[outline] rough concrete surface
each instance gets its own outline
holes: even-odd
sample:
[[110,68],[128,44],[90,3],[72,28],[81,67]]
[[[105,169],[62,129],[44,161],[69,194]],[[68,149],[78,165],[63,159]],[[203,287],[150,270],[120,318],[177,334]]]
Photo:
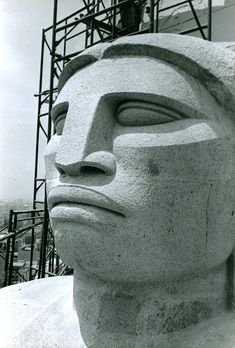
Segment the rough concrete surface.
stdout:
[[[234,347],[234,315],[228,313],[232,303],[231,270],[226,263],[235,246],[235,178],[234,101],[235,54],[230,50],[199,39],[171,34],[150,34],[122,38],[110,44],[98,45],[86,51],[67,65],[60,79],[60,92],[52,111],[56,132],[48,145],[45,155],[49,212],[58,251],[64,262],[75,268],[73,300],[79,321],[79,328],[72,309],[71,284],[67,287],[66,280],[45,280],[37,283],[39,289],[49,282],[58,300],[52,303],[48,300],[44,312],[38,313],[38,320],[34,324],[35,332],[39,326],[44,341],[59,346],[64,334],[53,324],[58,320],[62,331],[64,319],[71,346],[85,344],[89,348],[158,348]],[[27,341],[29,326],[22,328],[16,339]],[[3,289],[5,296],[15,290]],[[55,289],[53,281],[63,284]],[[31,284],[21,287],[30,290]],[[66,294],[61,296],[63,287]],[[49,336],[46,327],[51,329]]]
[[[0,290],[1,324],[0,347],[5,348],[88,348],[85,344],[81,336],[79,325],[75,310],[72,304],[72,296],[73,276],[56,277],[38,280],[32,282],[14,285]],[[171,334],[158,336],[157,338],[149,337],[149,342],[147,346],[142,343],[140,338],[135,338],[135,342],[126,346],[133,348],[143,348],[141,347],[156,348],[235,348],[235,313],[226,313],[183,330],[177,331]],[[121,343],[121,335],[116,335],[116,341]],[[101,345],[101,347],[109,348],[113,346]],[[124,344],[119,347],[126,347]]]

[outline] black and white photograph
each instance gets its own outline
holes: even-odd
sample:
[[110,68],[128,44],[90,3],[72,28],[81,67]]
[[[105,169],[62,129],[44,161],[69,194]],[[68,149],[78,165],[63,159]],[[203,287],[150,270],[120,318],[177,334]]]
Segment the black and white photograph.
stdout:
[[0,348],[235,348],[235,0],[0,0],[0,122],[0,161],[2,165],[0,175]]

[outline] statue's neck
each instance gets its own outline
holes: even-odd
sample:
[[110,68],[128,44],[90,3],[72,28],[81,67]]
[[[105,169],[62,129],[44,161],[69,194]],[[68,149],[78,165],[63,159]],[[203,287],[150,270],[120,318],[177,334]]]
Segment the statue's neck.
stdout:
[[149,340],[155,340],[159,335],[168,333],[182,329],[206,319],[210,318],[218,312],[225,309],[226,299],[226,281],[225,266],[204,277],[191,280],[155,283],[137,283],[133,284],[115,283],[101,281],[94,278],[81,276],[75,271],[74,290],[74,302],[78,315],[83,338],[88,347],[96,348],[101,347],[123,348],[131,346],[140,347],[134,343],[138,341],[141,347],[147,347],[151,346]]

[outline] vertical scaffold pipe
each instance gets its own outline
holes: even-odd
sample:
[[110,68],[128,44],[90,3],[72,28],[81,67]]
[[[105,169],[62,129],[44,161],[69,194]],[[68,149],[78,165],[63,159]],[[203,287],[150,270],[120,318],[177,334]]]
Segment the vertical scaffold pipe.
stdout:
[[149,32],[152,33],[154,32],[154,7],[155,3],[154,5],[154,0],[150,0],[150,19]]
[[37,119],[37,123],[36,140],[35,159],[34,178],[34,183],[33,202],[33,209],[36,209],[37,187],[38,166],[39,148],[39,142],[40,120],[41,100],[43,73],[44,53],[45,37],[44,30],[42,30],[41,47],[40,69],[39,87],[38,94],[38,102]]
[[[55,65],[54,60],[55,62],[56,44],[56,30],[57,14],[58,0],[54,0],[53,18],[52,37],[51,53],[50,76],[50,81],[49,104],[49,112],[47,130],[47,141],[48,143],[51,137],[52,125],[50,116],[50,112],[52,108],[54,100],[54,73]],[[46,254],[48,234],[49,222],[48,209],[46,195],[46,188],[45,191],[44,214],[44,220],[42,232],[42,239],[41,246],[42,250],[41,255],[41,263],[40,261],[41,269],[41,277],[43,278],[45,277],[46,263]]]
[[[4,276],[4,280],[3,285],[4,287],[8,285],[8,279],[9,265],[10,247],[10,238],[8,238],[7,241],[6,250],[5,259]],[[9,215],[8,229],[8,233],[12,232],[12,226],[13,210],[10,210]]]
[[[14,257],[15,247],[16,235],[14,234],[11,239],[12,243],[11,253],[9,263],[9,269],[8,280],[7,285],[11,285],[12,284],[13,270]],[[17,213],[14,213],[13,211],[13,231],[15,234],[17,227]]]
[[[32,268],[33,264],[34,252],[35,233],[35,231],[34,227],[32,227],[31,237],[31,241],[30,256],[29,273],[29,280],[32,280],[33,278]],[[32,218],[31,222],[33,226],[35,224],[35,213],[33,210],[31,213],[31,220]]]
[[208,0],[208,41],[212,41],[212,0]]
[[155,32],[158,33],[159,31],[159,4],[160,0],[158,0],[156,4],[156,19]]

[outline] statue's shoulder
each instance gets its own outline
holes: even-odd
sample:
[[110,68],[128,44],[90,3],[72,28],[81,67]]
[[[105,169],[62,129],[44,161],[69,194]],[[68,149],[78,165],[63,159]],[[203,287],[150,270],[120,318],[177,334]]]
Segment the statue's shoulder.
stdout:
[[73,293],[73,276],[66,276],[64,277],[54,277],[36,280],[7,287],[0,290],[0,319],[1,325],[0,348],[37,347],[42,347],[53,348],[57,347],[66,348],[83,348],[85,347],[81,337],[77,316],[74,308],[72,299]]
[[[79,325],[75,309],[73,307],[73,277],[56,277],[36,280],[7,287],[0,290],[0,348],[17,348],[21,347],[28,348],[86,348],[81,336]],[[228,313],[224,315],[216,317],[208,321],[204,321],[194,326],[173,333],[168,335],[164,335],[155,344],[153,339],[152,347],[165,348],[235,348],[235,313]],[[136,345],[136,347],[145,347],[141,344],[140,346]]]

